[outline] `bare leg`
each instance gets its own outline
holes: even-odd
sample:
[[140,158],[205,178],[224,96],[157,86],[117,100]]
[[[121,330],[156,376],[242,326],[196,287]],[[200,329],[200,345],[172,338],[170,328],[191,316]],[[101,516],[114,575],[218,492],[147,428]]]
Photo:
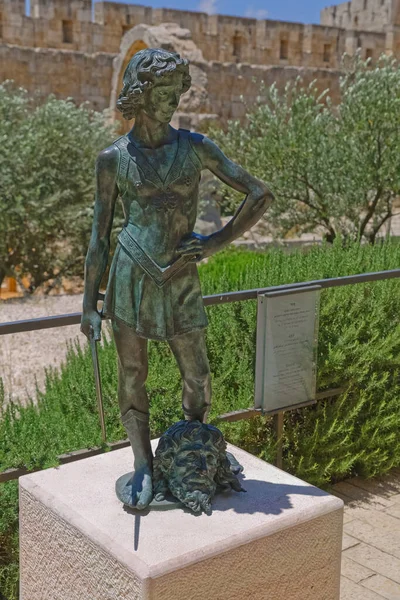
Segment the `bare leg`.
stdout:
[[169,340],[170,347],[177,361],[183,381],[182,406],[186,420],[197,420],[205,422],[208,414],[211,402],[211,379],[205,341],[204,332],[200,330],[181,335]]
[[132,328],[120,321],[112,320],[113,332],[118,354],[118,397],[122,420],[128,435],[134,455],[134,477],[129,484],[126,503],[140,509],[146,508],[150,503],[153,497],[152,480],[152,454],[150,442],[149,421],[149,404],[145,384],[147,377],[148,369],[147,340],[139,337]]

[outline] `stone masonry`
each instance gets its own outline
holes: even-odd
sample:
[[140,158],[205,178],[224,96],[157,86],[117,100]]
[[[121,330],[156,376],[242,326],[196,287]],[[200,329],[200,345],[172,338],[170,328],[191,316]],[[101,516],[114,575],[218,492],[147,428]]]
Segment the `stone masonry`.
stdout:
[[324,9],[321,14],[321,25],[313,25],[164,9],[157,9],[131,4],[99,2],[92,6],[92,0],[30,0],[30,16],[25,15],[25,0],[0,0],[0,80],[13,79],[17,84],[46,97],[50,92],[61,98],[72,97],[78,103],[89,101],[93,108],[101,110],[115,104],[114,82],[121,79],[121,67],[134,52],[147,44],[136,35],[134,45],[126,48],[130,33],[144,27],[153,32],[150,37],[164,47],[164,29],[173,26],[175,39],[187,37],[200,57],[201,102],[192,101],[181,111],[190,115],[199,114],[218,114],[222,120],[243,117],[244,109],[241,97],[249,104],[256,101],[260,80],[281,86],[301,75],[308,83],[317,77],[321,88],[330,87],[333,99],[337,100],[341,57],[345,51],[352,55],[359,47],[364,57],[376,58],[383,52],[400,55],[400,0],[357,0]]
[[0,38],[2,43],[35,48],[48,48],[78,51],[91,54],[99,52],[118,53],[122,36],[132,27],[139,24],[158,25],[171,22],[191,31],[194,43],[201,49],[207,61],[236,62],[265,65],[327,67],[333,68],[338,66],[342,52],[359,44],[365,53],[377,53],[393,50],[393,38],[399,36],[400,12],[398,0],[356,0],[324,9],[321,14],[321,25],[310,25],[299,23],[264,20],[169,9],[154,9],[133,4],[120,4],[112,2],[97,2],[94,7],[94,17],[92,21],[92,0],[31,0],[31,16],[25,16],[25,0],[0,0]]
[[351,2],[347,2],[334,6],[327,7],[321,11],[321,23],[326,26],[343,28],[347,30],[380,32],[385,33],[392,28],[400,25],[400,3],[396,0],[352,0]]

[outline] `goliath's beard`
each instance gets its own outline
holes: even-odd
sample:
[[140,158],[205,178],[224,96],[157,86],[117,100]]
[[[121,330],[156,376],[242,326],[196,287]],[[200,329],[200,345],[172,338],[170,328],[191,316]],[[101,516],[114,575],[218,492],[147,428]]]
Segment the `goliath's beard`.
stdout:
[[198,480],[192,479],[189,476],[184,478],[184,480],[179,480],[173,477],[169,479],[168,485],[171,492],[181,502],[191,510],[196,513],[203,511],[207,514],[211,514],[211,501],[217,489],[217,484],[212,480],[205,478],[199,486]]

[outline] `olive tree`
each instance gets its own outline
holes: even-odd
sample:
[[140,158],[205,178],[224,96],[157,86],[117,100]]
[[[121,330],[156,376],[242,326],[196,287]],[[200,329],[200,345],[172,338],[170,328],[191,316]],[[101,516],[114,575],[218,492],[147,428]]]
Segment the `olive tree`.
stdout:
[[48,290],[63,276],[82,274],[85,251],[90,234],[92,209],[94,198],[94,166],[97,153],[109,144],[114,134],[112,125],[107,124],[107,115],[89,110],[86,105],[77,107],[71,99],[59,100],[52,96],[40,103],[25,90],[14,86],[11,81],[0,85],[0,283],[6,275],[19,279],[24,276],[30,280],[30,293],[47,283]]
[[212,135],[226,152],[250,171],[269,183],[277,198],[266,215],[271,231],[282,237],[294,232],[299,233],[321,231],[329,242],[339,235],[344,239],[367,240],[373,243],[384,225],[394,214],[394,202],[400,191],[400,71],[398,63],[392,58],[382,56],[375,68],[357,56],[353,59],[344,57],[344,71],[340,81],[341,99],[339,105],[334,105],[329,96],[329,91],[319,94],[314,83],[305,88],[301,79],[287,85],[281,93],[275,84],[268,89],[262,88],[257,104],[248,112],[245,126],[237,121],[230,121],[226,131],[214,130]]

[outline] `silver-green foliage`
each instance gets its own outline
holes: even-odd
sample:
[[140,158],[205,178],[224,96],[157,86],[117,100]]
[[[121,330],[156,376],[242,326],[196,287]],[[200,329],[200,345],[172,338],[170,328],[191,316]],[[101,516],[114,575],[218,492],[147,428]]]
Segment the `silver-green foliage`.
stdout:
[[237,121],[230,121],[226,132],[216,129],[209,132],[229,156],[260,178],[268,182],[276,195],[276,201],[265,216],[274,233],[280,236],[320,230],[329,242],[339,234],[347,240],[365,238],[372,242],[393,213],[393,202],[400,192],[400,68],[395,59],[383,56],[375,67],[357,57],[352,60],[344,56],[345,70],[340,82],[341,102],[335,106],[329,97],[329,90],[319,95],[315,82],[305,88],[301,79],[287,85],[282,93],[274,84],[268,89],[262,88],[257,105],[248,112],[245,126]]
[[0,283],[5,275],[17,277],[28,276],[33,290],[58,276],[80,274],[83,270],[83,259],[90,234],[92,206],[94,195],[94,164],[97,153],[109,144],[113,137],[113,128],[107,124],[107,115],[90,110],[85,105],[78,107],[70,100],[59,100],[51,96],[43,104],[31,97],[26,90],[15,87],[10,81],[0,85],[0,161],[1,167],[0,190]]
[[[400,279],[329,289],[322,291],[318,359],[318,386],[320,390],[342,387],[346,390],[339,396],[308,408],[286,413],[284,427],[284,465],[287,470],[319,486],[357,474],[370,477],[400,465],[399,429],[400,425]],[[71,346],[62,370],[48,372],[45,392],[39,394],[38,403],[21,407],[12,403],[4,407],[0,421],[0,472],[10,467],[45,468],[57,464],[57,456],[65,452],[102,444],[90,351]],[[334,244],[286,254],[279,249],[264,253],[230,251],[217,255],[200,268],[203,293],[209,294],[397,268],[400,263],[400,245],[393,241],[374,245],[353,243],[344,248],[339,238]],[[253,406],[256,327],[256,301],[208,307],[207,347],[213,379],[213,402],[211,421],[217,425],[216,417],[222,413]],[[181,381],[176,363],[166,343],[150,343],[148,387],[151,407],[152,436],[158,436],[181,417],[180,399]],[[0,483],[0,588],[10,600],[17,599],[18,555],[18,536],[17,485]],[[275,459],[275,443],[271,419],[259,417],[248,421],[220,425],[228,440],[269,461]],[[108,438],[111,442],[125,437],[119,414],[117,396],[117,358],[114,344],[106,337],[99,350]],[[6,394],[0,384],[0,405]]]

